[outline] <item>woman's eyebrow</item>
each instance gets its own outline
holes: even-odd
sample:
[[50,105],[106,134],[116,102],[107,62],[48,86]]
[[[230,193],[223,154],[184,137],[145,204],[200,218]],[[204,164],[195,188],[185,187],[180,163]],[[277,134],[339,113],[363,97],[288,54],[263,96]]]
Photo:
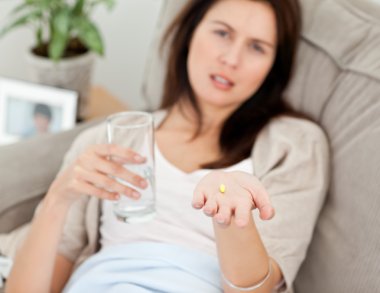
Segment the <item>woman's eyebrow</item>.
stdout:
[[233,31],[235,31],[233,27],[226,23],[222,21],[217,20],[213,20],[212,22],[211,20],[211,23],[218,24],[225,26],[230,30]]
[[[222,25],[226,27],[231,31],[235,32],[235,29],[230,25],[229,24],[219,20],[214,20],[210,23]],[[256,42],[261,43],[269,47],[273,48],[276,46],[270,42],[266,41],[262,39],[255,38],[251,38],[251,40]]]

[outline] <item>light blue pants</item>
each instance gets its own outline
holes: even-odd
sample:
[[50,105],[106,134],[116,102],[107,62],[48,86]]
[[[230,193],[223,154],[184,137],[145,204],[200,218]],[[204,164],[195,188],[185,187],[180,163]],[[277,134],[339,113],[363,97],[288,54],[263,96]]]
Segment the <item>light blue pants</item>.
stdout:
[[101,251],[87,260],[75,271],[64,290],[63,293],[83,293],[87,292],[96,293],[100,292],[119,293],[123,292],[138,293],[157,292],[188,293],[219,293],[223,292],[221,285],[219,265],[216,257],[201,252],[170,244],[147,242],[140,242],[109,247]]

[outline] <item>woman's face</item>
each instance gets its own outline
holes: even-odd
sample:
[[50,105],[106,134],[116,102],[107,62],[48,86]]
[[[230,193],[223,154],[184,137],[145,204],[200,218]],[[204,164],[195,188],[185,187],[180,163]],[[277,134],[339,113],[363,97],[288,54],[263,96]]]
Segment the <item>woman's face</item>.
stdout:
[[216,107],[236,109],[258,89],[265,79],[271,68],[275,58],[276,50],[276,20],[274,12],[268,3],[264,2],[245,0],[221,0],[216,3],[206,14],[195,30],[191,41],[187,63],[189,79],[196,96],[197,100],[201,107],[206,105]]

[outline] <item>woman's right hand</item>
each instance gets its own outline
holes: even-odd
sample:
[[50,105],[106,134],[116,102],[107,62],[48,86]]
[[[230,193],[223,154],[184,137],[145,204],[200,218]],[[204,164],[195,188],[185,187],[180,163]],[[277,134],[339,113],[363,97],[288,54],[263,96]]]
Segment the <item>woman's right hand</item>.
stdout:
[[122,164],[140,164],[145,163],[146,159],[130,149],[110,144],[100,144],[91,146],[75,160],[75,162],[63,171],[53,182],[48,192],[47,197],[52,197],[59,202],[66,203],[70,203],[76,200],[79,196],[84,194],[95,196],[101,199],[117,200],[121,194],[137,200],[141,194],[135,189],[119,183],[115,178],[119,178],[141,189],[145,189],[148,185],[147,180],[140,176],[126,169]]

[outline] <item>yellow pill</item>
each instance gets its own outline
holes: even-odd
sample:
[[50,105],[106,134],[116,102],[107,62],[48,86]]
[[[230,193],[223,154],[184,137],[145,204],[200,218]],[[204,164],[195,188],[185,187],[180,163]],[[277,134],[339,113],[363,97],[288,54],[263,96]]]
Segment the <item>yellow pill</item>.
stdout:
[[226,186],[223,184],[221,184],[219,188],[219,189],[221,193],[225,193],[226,189]]

